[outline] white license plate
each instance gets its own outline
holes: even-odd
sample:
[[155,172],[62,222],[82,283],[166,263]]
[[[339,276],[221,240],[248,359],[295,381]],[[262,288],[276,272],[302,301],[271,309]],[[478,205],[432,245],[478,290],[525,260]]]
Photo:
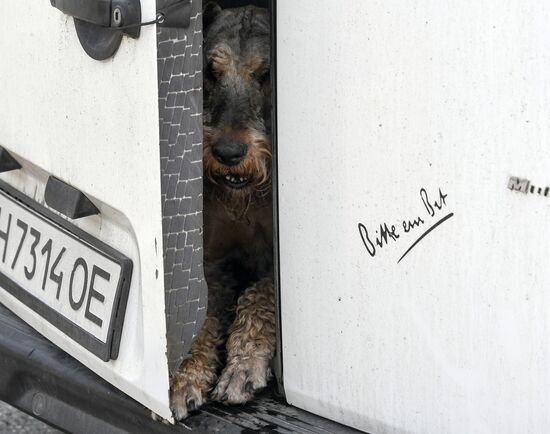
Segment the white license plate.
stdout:
[[77,342],[105,361],[117,358],[133,262],[123,255],[7,185],[0,181],[0,286]]

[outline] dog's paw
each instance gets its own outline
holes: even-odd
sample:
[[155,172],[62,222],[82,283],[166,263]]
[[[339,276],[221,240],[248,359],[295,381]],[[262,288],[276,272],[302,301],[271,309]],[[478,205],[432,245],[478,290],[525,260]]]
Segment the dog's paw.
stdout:
[[271,371],[268,360],[262,358],[248,357],[234,357],[228,364],[223,371],[215,389],[212,394],[212,399],[229,404],[243,404],[253,399],[256,392],[266,386],[271,376]]
[[200,376],[200,372],[183,369],[182,371],[175,374],[171,382],[171,408],[175,419],[179,421],[184,419],[188,416],[189,412],[197,410],[201,407],[205,400],[204,387],[200,387],[204,381]]

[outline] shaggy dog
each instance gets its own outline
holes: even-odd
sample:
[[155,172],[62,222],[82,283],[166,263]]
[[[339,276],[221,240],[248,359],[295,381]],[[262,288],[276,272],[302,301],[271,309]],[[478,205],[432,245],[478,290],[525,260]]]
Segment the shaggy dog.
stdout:
[[245,403],[253,398],[256,391],[265,387],[271,374],[270,364],[275,352],[275,301],[273,279],[270,116],[271,112],[270,57],[270,22],[267,10],[251,6],[222,10],[217,4],[209,2],[203,10],[204,42],[204,137],[205,273],[209,288],[208,316],[191,350],[191,357],[184,361],[172,380],[172,408],[177,419],[182,419],[205,402],[209,393],[212,399],[231,404]]

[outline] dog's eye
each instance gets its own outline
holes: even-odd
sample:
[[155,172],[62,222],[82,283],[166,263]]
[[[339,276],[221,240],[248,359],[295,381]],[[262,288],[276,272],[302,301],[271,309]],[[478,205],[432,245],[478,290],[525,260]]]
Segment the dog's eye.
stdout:
[[266,69],[259,74],[257,76],[257,81],[262,85],[268,82],[269,82],[270,78],[270,68]]
[[213,68],[213,67],[211,63],[208,63],[204,69],[204,76],[205,80],[211,82],[215,82],[217,79],[217,75]]

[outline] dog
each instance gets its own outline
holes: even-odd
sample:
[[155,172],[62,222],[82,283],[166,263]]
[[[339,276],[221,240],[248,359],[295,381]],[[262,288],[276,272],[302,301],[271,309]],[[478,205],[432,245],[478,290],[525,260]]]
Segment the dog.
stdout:
[[273,282],[273,251],[271,173],[272,162],[271,141],[270,21],[267,9],[250,6],[225,10],[213,2],[208,2],[203,9],[204,47],[204,147],[203,151],[204,173],[204,238],[205,242],[204,267],[209,290],[207,318],[192,347],[190,357],[186,359],[171,380],[171,402],[175,419],[182,420],[192,411],[198,409],[208,398],[229,404],[242,404],[252,400],[256,392],[266,386],[271,376],[271,362],[276,349],[275,298]]

